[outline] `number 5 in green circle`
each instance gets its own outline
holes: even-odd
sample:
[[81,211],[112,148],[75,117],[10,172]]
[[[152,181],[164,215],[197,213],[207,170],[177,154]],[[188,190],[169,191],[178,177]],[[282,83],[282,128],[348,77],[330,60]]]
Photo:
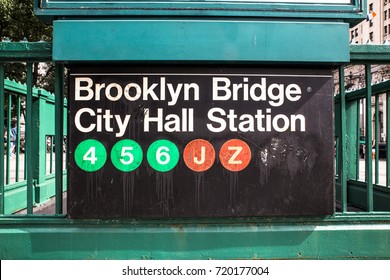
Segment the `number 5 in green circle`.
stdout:
[[87,139],[80,143],[77,147],[74,155],[76,164],[83,170],[89,172],[94,172],[102,168],[106,161],[107,157],[106,149],[102,143],[96,140],[92,139]]
[[139,167],[143,159],[143,154],[142,149],[139,144],[132,140],[128,139],[124,139],[116,143],[113,147],[111,151],[111,160],[113,164],[117,169],[121,171],[128,172],[135,170]]

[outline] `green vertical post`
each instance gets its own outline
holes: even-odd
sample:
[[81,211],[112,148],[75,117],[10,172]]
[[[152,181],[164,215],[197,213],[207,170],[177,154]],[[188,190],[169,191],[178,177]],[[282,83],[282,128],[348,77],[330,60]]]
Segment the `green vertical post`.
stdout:
[[356,132],[357,141],[356,150],[357,157],[356,164],[356,180],[360,179],[359,178],[360,170],[360,103],[361,99],[358,99],[356,102],[357,109],[356,118],[356,125],[357,123]]
[[[64,168],[66,171],[66,172],[68,171],[68,167],[67,163],[69,162],[69,146],[68,137],[67,139],[68,132],[67,128],[69,127],[67,125],[68,121],[66,113],[64,116],[64,122],[65,124],[64,129],[65,149],[66,151],[65,156],[65,160],[66,164]],[[66,97],[65,99],[64,97],[64,107],[65,105]],[[67,186],[64,187],[67,189]]]
[[18,134],[17,132],[16,146],[17,144],[16,155],[15,172],[15,182],[18,182],[19,180],[19,170],[20,156],[21,138],[20,139],[21,131],[21,124],[20,120],[21,110],[21,105],[20,96],[17,96],[16,110],[17,122]]
[[336,148],[335,146],[336,156],[335,154],[336,158],[335,165],[336,172],[335,176],[336,174],[338,178],[339,176],[338,177],[339,173],[338,175],[339,171],[339,137],[336,137]]
[[386,94],[386,186],[390,186],[390,166],[389,161],[390,163],[389,157],[390,159],[390,147],[389,143],[390,139],[389,137],[390,133],[390,94],[388,91]]
[[[45,130],[49,125],[51,118],[47,119],[49,115],[45,115],[46,100],[42,93],[42,90],[37,90],[38,98],[33,98],[32,111],[33,124],[32,131],[33,141],[32,146],[33,154],[32,152],[33,162],[33,176],[35,185],[34,186],[34,203],[41,203],[43,198],[45,199],[44,195],[45,189],[41,186],[46,186],[46,145]],[[54,122],[54,117],[51,121]]]
[[370,63],[365,65],[366,86],[365,91],[366,89],[366,163],[365,161],[366,167],[366,172],[367,194],[367,211],[372,212],[373,210],[373,188],[372,167],[372,107],[371,109],[372,103],[371,99],[372,95],[372,91],[371,82],[372,78],[371,71],[371,67]]
[[[0,121],[2,132],[3,134],[4,132],[4,101],[5,89],[4,85],[5,81],[4,70],[4,64],[0,62],[0,116]],[[0,160],[0,210],[0,214],[4,214],[4,161],[4,145],[0,145],[0,153],[3,157],[3,160]]]
[[49,173],[52,174],[53,172],[53,147],[54,141],[53,143],[54,139],[53,136],[49,135],[51,136],[45,136],[50,139],[50,145],[49,150],[50,148],[49,159],[50,163],[49,168]]
[[32,138],[33,133],[32,129],[33,127],[32,118],[33,110],[32,81],[32,71],[33,63],[27,63],[27,85],[26,108],[26,120],[25,128],[26,126],[25,137],[26,152],[25,155],[26,168],[27,186],[27,214],[33,214],[33,171],[32,169],[33,163],[32,159],[33,151],[32,147],[33,143]]
[[375,98],[375,183],[376,185],[379,184],[379,139],[380,141],[379,134],[379,117],[380,119],[379,112],[379,95],[376,95]]
[[346,157],[346,102],[345,95],[344,74],[344,70],[343,66],[339,66],[339,75],[340,97],[340,130],[339,143],[340,147],[339,154],[341,160],[339,160],[339,178],[341,186],[341,200],[342,206],[341,204],[342,209],[340,210],[344,213],[347,212],[347,181],[345,161]]
[[56,214],[62,214],[63,202],[62,204],[63,182],[63,157],[62,144],[64,132],[64,112],[63,108],[64,104],[64,92],[63,88],[64,80],[64,66],[61,64],[56,64],[55,67],[55,138],[55,142],[57,147],[55,150],[55,185],[56,193]]
[[12,124],[11,120],[12,118],[12,96],[9,92],[8,94],[8,98],[7,115],[7,148],[6,167],[6,184],[9,184],[10,182],[10,176],[11,168],[10,163],[11,165],[10,159],[12,155],[11,144],[11,139],[10,135]]

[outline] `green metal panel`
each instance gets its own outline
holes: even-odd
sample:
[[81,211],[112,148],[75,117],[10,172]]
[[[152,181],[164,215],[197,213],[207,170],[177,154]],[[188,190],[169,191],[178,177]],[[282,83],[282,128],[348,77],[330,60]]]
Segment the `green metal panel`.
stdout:
[[302,1],[298,0],[292,3],[284,3],[280,1],[263,1],[212,0],[210,1],[192,0],[186,1],[172,1],[168,0],[162,1],[157,0],[151,1],[124,0],[118,1],[96,0],[69,0],[65,1],[61,0],[35,0],[35,15],[47,17],[70,16],[96,17],[99,16],[193,16],[197,17],[214,16],[256,17],[275,18],[301,18],[310,19],[314,18],[327,19],[342,19],[351,22],[356,22],[365,18],[366,0],[359,0],[343,1],[340,5],[340,1],[326,1],[322,0]]
[[[26,200],[27,192],[26,181],[22,181],[11,185],[7,185],[5,193],[4,203],[5,207],[4,214],[9,215],[26,208]],[[46,177],[44,182],[38,185],[39,184],[33,184],[33,197],[34,199],[33,208],[49,201],[51,197],[55,196],[55,180],[54,175],[50,175]],[[62,175],[63,181],[63,185],[66,186],[67,179],[66,172],[63,172]],[[53,210],[53,212],[47,214],[55,214]],[[67,191],[65,186],[64,191]],[[21,214],[17,214],[18,216]]]
[[26,208],[27,206],[26,200],[27,194],[26,182],[24,181],[25,182],[21,182],[7,186],[5,194],[5,205],[4,214],[11,214],[15,212]]
[[390,45],[387,41],[385,44],[377,45],[370,44],[360,45],[356,44],[350,45],[351,62],[352,61],[354,61],[354,63],[364,63],[366,62],[373,63],[388,62],[390,59]]
[[[365,210],[369,209],[369,205],[367,199],[368,193],[367,189],[367,185],[363,182],[353,180],[349,180],[348,185],[348,199],[350,204],[361,209]],[[389,203],[390,199],[390,189],[385,187],[377,186],[373,186],[373,211],[390,211],[390,205]]]
[[268,21],[190,20],[59,20],[54,22],[53,60],[58,61],[74,62],[79,61],[99,62],[110,61],[145,61],[170,63],[175,62],[217,62],[221,63],[236,62],[275,62],[296,63],[309,62],[324,63],[345,62],[349,61],[348,24],[325,22]]
[[46,42],[29,42],[25,41],[17,42],[4,41],[0,43],[0,61],[47,61],[51,60],[51,44]]
[[143,223],[133,222],[118,223],[114,221],[97,221],[93,222],[83,221],[79,223],[56,223],[48,219],[44,222],[34,221],[28,225],[15,218],[15,224],[0,225],[0,259],[7,259],[276,259],[351,259],[355,258],[370,259],[390,259],[390,224],[380,222],[333,223],[319,222],[278,222],[274,220],[267,223],[251,222],[236,222],[232,220],[225,223],[189,223],[184,224],[172,222],[164,224],[157,221]]

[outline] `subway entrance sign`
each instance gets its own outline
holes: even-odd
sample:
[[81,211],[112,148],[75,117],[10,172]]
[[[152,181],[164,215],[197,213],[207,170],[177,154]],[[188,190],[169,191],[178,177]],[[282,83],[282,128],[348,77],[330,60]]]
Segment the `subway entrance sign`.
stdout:
[[69,102],[70,118],[69,122],[70,168],[69,172],[68,213],[71,218],[180,217],[226,217],[324,215],[332,214],[334,209],[333,152],[334,146],[332,112],[333,108],[332,79],[331,69],[308,68],[216,67],[185,66],[173,67],[144,67],[120,65],[72,65],[70,69]]

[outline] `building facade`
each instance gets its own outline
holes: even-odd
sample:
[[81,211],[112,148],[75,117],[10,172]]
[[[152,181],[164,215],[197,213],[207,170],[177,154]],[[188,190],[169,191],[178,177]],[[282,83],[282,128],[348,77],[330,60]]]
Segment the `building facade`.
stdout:
[[369,14],[368,19],[355,26],[350,29],[350,39],[351,43],[356,44],[362,44],[369,43],[380,44],[385,41],[390,39],[389,35],[390,31],[390,0],[368,0],[368,8],[367,10]]
[[[383,44],[389,44],[390,38],[390,0],[368,0],[367,3],[367,19],[356,25],[350,28],[350,44],[374,44],[378,45]],[[364,65],[352,65],[345,68],[345,86],[347,91],[351,91],[365,87],[366,81],[365,75],[364,73],[365,69]],[[379,104],[379,137],[378,142],[386,142],[386,94],[381,94],[377,98],[373,97],[372,102],[373,126],[374,128],[376,115],[374,108],[377,101]],[[390,79],[390,67],[387,65],[372,65],[372,78],[371,83],[374,84],[382,82]],[[366,129],[365,128],[365,103],[363,99],[360,105],[360,131],[362,136],[365,136]],[[373,133],[373,141],[376,140],[375,133]],[[338,90],[336,87],[336,93]]]

